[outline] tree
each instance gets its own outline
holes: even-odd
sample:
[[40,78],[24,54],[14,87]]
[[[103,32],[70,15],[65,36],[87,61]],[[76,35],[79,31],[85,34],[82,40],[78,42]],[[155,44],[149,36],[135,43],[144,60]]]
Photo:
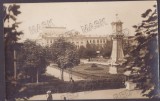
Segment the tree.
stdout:
[[100,48],[102,49],[100,50],[103,57],[110,57],[111,56],[112,48],[112,41],[108,41],[105,45],[104,43],[104,47]]
[[90,59],[96,57],[97,55],[96,50],[97,52],[96,47],[96,45],[87,43],[86,46],[86,53],[85,53],[87,57],[89,60],[90,62]]
[[86,58],[86,48],[84,46],[80,46],[79,50],[78,48],[78,53],[80,58]]
[[52,53],[51,53],[54,58],[51,58],[54,60],[51,60],[58,64],[59,69],[60,67],[61,73],[61,80],[63,80],[63,75],[64,69],[69,68],[75,67],[74,66],[79,64],[80,63],[80,59],[79,59],[76,47],[71,43],[70,42],[66,42],[64,38],[62,37],[61,37],[57,39],[50,47]]
[[125,40],[124,38],[123,41],[123,49],[124,55],[127,55],[130,51],[132,48],[133,47],[129,47],[132,45],[132,41],[134,40],[132,40],[134,36],[126,36]]
[[[13,76],[13,72],[16,79],[16,66],[14,66],[14,62],[15,54],[14,54],[18,44],[17,42],[19,39],[18,35],[19,36],[23,34],[23,32],[21,31],[17,31],[17,27],[19,26],[20,22],[16,22],[17,18],[16,18],[21,12],[19,10],[20,6],[15,4],[11,5],[8,8],[4,6],[4,13],[5,17],[4,18],[4,22],[8,22],[8,23],[7,27],[5,24],[4,27],[5,25],[4,29],[4,33],[5,49],[5,59],[6,75],[9,76]],[[11,18],[14,23],[10,26],[10,22]]]
[[51,61],[55,60],[55,55],[51,48],[49,46],[45,46],[43,47],[45,55],[46,56],[44,56],[46,60],[47,61],[49,62],[47,63],[53,62]]
[[23,43],[23,47],[22,45],[21,50],[18,55],[18,61],[21,63],[20,68],[21,71],[25,72],[25,74],[31,77],[33,83],[33,81],[35,77],[38,84],[39,80],[39,75],[45,72],[45,69],[48,64],[46,56],[47,56],[45,50],[42,46],[36,44],[36,42],[28,40],[27,40]]
[[157,14],[156,5],[154,5],[154,10],[149,9],[147,10],[142,15],[142,16],[144,19],[140,25],[135,25],[133,26],[136,30],[135,38],[133,39],[135,42],[132,46],[131,45],[132,49],[128,57],[127,58],[127,62],[125,62],[125,65],[129,65],[130,66],[129,70],[133,71],[135,70],[135,66],[139,68],[138,72],[139,74],[136,78],[132,78],[134,82],[140,83],[139,87],[143,89],[143,93],[147,91],[149,91],[149,93],[145,95],[151,98],[154,97],[156,97],[158,87],[157,83],[158,85],[158,57],[159,53],[158,44],[158,23]]

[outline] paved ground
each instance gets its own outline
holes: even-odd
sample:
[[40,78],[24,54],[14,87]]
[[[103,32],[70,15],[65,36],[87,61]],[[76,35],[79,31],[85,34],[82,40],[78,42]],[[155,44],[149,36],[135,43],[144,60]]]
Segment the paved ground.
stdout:
[[[51,65],[47,67],[46,73],[47,73],[54,76],[55,77],[60,79],[61,75],[60,74],[60,70],[56,68],[55,69],[53,65]],[[64,73],[64,81],[70,81],[70,78],[69,73],[65,72]],[[72,75],[72,77],[74,81],[83,80],[83,79],[77,76]]]
[[[88,91],[83,92],[71,93],[58,93],[52,94],[54,100],[63,100],[65,96],[66,98],[66,99],[70,100],[79,99],[127,99],[140,98],[144,98],[146,97],[142,97],[141,93],[140,92],[142,91],[138,90],[130,91],[123,88],[122,89],[118,89],[104,90]],[[34,96],[29,98],[29,100],[46,100],[46,94],[42,94],[44,95],[40,95]]]

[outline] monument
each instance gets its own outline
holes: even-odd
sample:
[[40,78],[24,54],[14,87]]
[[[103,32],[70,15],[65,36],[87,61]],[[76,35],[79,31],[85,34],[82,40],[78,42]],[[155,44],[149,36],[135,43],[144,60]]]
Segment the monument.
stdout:
[[109,70],[109,71],[111,74],[115,74],[117,73],[117,69],[116,65],[122,64],[120,63],[122,62],[124,57],[123,48],[123,39],[124,35],[122,31],[122,26],[123,22],[121,22],[118,18],[118,14],[116,14],[116,21],[111,23],[113,32],[111,36],[113,43],[112,47],[111,60],[111,66]]

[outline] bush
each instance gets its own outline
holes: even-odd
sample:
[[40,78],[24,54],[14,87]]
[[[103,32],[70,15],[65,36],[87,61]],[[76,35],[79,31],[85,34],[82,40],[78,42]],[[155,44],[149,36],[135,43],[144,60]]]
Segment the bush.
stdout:
[[104,69],[100,67],[99,68],[97,64],[92,64],[91,66],[85,69],[86,70],[102,70]]
[[[19,86],[21,85],[15,86],[19,88],[16,88],[14,87],[13,83],[11,86],[11,83],[7,84],[7,86],[10,92],[6,92],[10,94],[6,97],[9,98],[17,98],[30,97],[35,95],[46,94],[46,91],[51,90],[53,94],[54,93],[59,93],[72,92],[89,91],[98,90],[109,89],[113,89],[124,88],[124,76],[122,75],[111,75],[113,76],[103,79],[98,79],[86,80],[76,81],[73,83],[69,82],[65,82],[61,81],[56,78],[55,78],[48,76],[41,77],[41,80],[43,77],[43,81],[45,78],[45,81],[41,82],[37,84],[38,83],[30,83],[23,85]],[[10,88],[14,88],[16,89],[12,89]],[[20,90],[21,88],[21,92]],[[47,79],[49,80],[46,80]]]
[[116,89],[124,87],[124,85],[123,80],[116,81],[107,79],[102,79],[104,80],[95,80],[83,81],[79,81],[75,83],[75,87],[76,91],[86,91],[91,90],[89,91],[94,90],[98,90],[102,89],[100,90],[105,89]]
[[95,64],[92,64],[91,67],[99,67]]

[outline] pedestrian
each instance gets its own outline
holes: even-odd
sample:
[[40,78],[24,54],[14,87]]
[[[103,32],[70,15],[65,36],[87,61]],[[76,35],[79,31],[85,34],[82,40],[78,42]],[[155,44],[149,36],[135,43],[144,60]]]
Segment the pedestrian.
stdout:
[[66,101],[66,97],[64,97],[64,101]]
[[52,92],[50,90],[48,91],[47,92],[47,101],[49,101],[53,100],[52,96]]
[[73,93],[75,89],[75,83],[72,77],[70,79],[71,85],[71,89]]
[[72,83],[74,83],[74,81],[71,76],[70,81]]

